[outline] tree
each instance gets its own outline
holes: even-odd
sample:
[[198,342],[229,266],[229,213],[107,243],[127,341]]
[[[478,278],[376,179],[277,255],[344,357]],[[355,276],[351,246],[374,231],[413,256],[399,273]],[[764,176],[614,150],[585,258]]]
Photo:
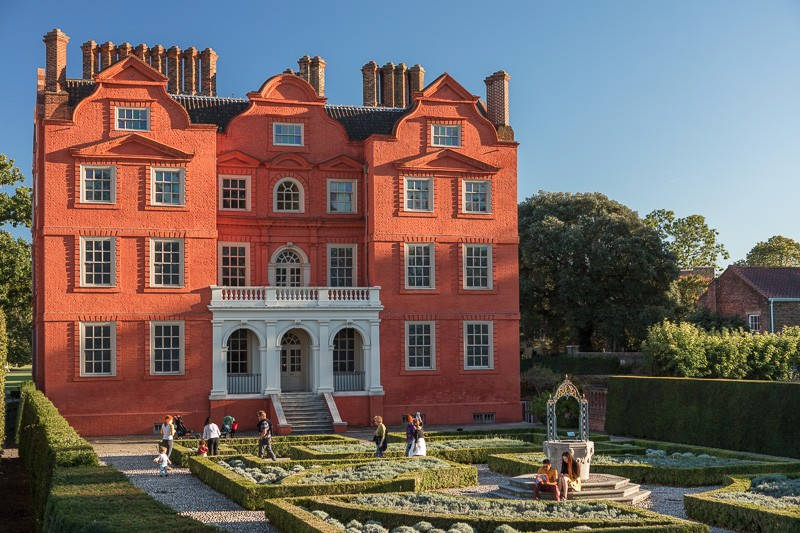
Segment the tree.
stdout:
[[800,243],[792,239],[779,235],[771,237],[765,242],[759,242],[749,251],[744,261],[736,263],[746,266],[767,266],[782,267],[787,266],[796,267],[800,266]]
[[649,213],[645,218],[645,223],[654,228],[676,258],[679,269],[687,269],[699,266],[711,266],[718,267],[718,258],[725,260],[729,258],[729,254],[722,243],[717,243],[718,231],[709,227],[706,223],[705,218],[700,215],[692,215],[682,218],[676,218],[674,211],[661,209]]
[[[9,232],[0,230],[0,307],[6,316],[8,341],[8,361],[13,364],[27,364],[31,362],[32,306],[31,244],[22,238],[14,238]],[[24,177],[20,170],[14,166],[14,161],[0,153],[0,185],[7,186],[17,185],[13,195],[0,192],[0,225],[10,224],[16,227],[20,225],[31,227],[31,189],[22,185]]]
[[520,257],[520,284],[523,332],[528,335],[539,330],[562,343],[577,338],[582,350],[591,351],[596,344],[612,347],[636,347],[644,337],[648,326],[661,320],[669,311],[668,287],[677,276],[676,260],[661,240],[657,231],[646,225],[635,212],[599,193],[577,194],[540,192],[519,205]]

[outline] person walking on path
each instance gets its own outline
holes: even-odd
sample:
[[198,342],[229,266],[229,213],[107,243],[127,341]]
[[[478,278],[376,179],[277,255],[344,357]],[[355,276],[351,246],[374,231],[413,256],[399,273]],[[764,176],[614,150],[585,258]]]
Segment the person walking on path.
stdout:
[[383,453],[386,448],[386,427],[383,423],[383,420],[381,416],[375,416],[374,421],[377,427],[373,439],[376,445],[375,457],[383,457]]
[[167,449],[166,453],[167,457],[169,457],[173,448],[175,429],[174,425],[172,423],[173,417],[170,415],[166,415],[164,419],[164,423],[161,427],[161,434],[162,438],[161,445]]
[[160,454],[152,460],[159,465],[159,477],[163,476],[166,477],[168,473],[169,466],[172,464],[168,456],[167,449],[163,444],[159,449]]
[[414,422],[415,432],[415,444],[412,456],[426,456],[427,452],[426,448],[426,444],[424,436],[424,432],[421,419],[417,418]]
[[268,419],[265,411],[261,410],[258,413],[259,422],[257,427],[259,434],[259,442],[258,457],[263,459],[264,453],[265,446],[273,462],[277,460],[276,456],[272,448],[272,425],[269,419]]
[[218,444],[221,433],[219,428],[215,423],[211,421],[211,417],[208,417],[205,422],[202,434],[202,438],[208,443],[209,453],[210,456],[214,456],[218,454]]
[[412,455],[415,443],[416,429],[413,422],[413,418],[410,414],[406,416],[406,420],[407,424],[406,429],[406,445],[405,456],[409,457]]

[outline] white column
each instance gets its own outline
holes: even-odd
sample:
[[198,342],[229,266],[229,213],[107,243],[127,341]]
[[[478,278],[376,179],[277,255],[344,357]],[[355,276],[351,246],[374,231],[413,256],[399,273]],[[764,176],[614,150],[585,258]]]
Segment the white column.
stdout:
[[209,398],[213,400],[216,399],[224,399],[227,395],[227,348],[222,346],[222,333],[223,321],[219,320],[212,320],[212,387]]
[[265,339],[266,343],[265,358],[265,367],[266,379],[261,382],[266,384],[263,393],[266,395],[273,394],[280,394],[281,391],[280,356],[275,322],[265,321],[266,336]]
[[383,389],[380,382],[380,320],[370,320],[370,338],[369,340],[370,348],[368,360],[369,360],[369,372],[366,377],[367,389],[370,394],[383,394]]
[[260,389],[264,395],[269,388],[268,379],[268,350],[267,345],[260,345],[259,348],[260,374],[261,372],[260,381]]
[[319,346],[315,348],[316,353],[317,383],[316,392],[321,393],[330,392],[334,392],[332,352],[329,339],[329,326],[328,322],[319,322],[318,336],[319,342]]

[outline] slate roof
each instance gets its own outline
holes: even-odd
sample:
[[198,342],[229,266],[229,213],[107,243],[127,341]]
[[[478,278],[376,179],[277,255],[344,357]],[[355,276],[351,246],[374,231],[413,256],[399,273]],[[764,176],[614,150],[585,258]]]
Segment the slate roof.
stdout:
[[767,298],[800,298],[800,268],[796,267],[748,267],[732,266],[731,269],[761,294]]
[[[351,140],[363,140],[374,134],[391,134],[394,126],[401,117],[410,110],[406,109],[339,105],[326,105],[325,110],[329,116],[342,124]],[[172,94],[171,96],[187,110],[192,123],[205,124],[216,124],[219,131],[223,131],[233,118],[247,109],[250,104],[249,99],[243,98]],[[94,81],[79,79],[68,79],[66,84],[69,95],[69,105],[74,107],[79,102],[91,94],[95,86]]]

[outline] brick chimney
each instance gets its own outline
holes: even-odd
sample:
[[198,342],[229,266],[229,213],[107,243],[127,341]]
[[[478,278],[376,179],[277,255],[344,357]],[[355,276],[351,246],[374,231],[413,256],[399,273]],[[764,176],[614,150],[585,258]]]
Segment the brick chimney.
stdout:
[[363,66],[362,69],[363,105],[366,106],[373,107],[378,105],[377,82],[377,74],[378,66],[374,61],[370,61]]
[[107,41],[100,46],[100,71],[108,67],[113,64],[116,60],[116,49],[112,41]]
[[201,63],[201,91],[203,95],[210,96],[216,96],[217,92],[216,87],[216,70],[217,54],[210,48],[206,48],[200,53]]
[[150,64],[152,68],[162,73],[162,74],[166,74],[166,54],[165,49],[162,45],[158,44],[153,47],[149,50],[150,58]]
[[412,94],[415,92],[421,91],[424,87],[424,77],[425,71],[421,65],[417,64],[408,69],[408,75],[409,93]]
[[407,79],[406,75],[407,71],[407,67],[403,62],[394,67],[394,106],[397,107],[403,108],[407,107]]
[[510,76],[507,72],[500,70],[484,79],[487,90],[487,113],[489,121],[495,126],[498,133],[498,137],[502,140],[513,140],[513,130],[510,125],[509,118],[509,82]]
[[185,94],[197,94],[197,60],[198,52],[196,48],[191,46],[182,52],[183,64],[183,73],[182,88],[181,92]]
[[319,97],[324,97],[325,89],[325,70],[326,62],[319,56],[315,56],[310,61],[309,77],[308,80]]
[[381,105],[387,107],[394,107],[394,69],[395,65],[391,62],[387,62],[381,69],[380,75],[381,77],[380,84],[381,82]]
[[150,65],[148,51],[148,47],[145,43],[141,43],[135,47],[133,54],[142,61],[149,65]]
[[168,80],[167,89],[169,93],[176,94],[181,91],[182,86],[181,49],[176,46],[172,46],[167,51],[167,71]]
[[298,59],[298,63],[299,69],[297,75],[307,81],[309,81],[309,75],[311,58],[307,54]]
[[57,27],[42,37],[46,47],[45,88],[47,92],[64,92],[66,89],[66,49],[69,37]]
[[83,56],[83,73],[82,75],[83,79],[91,80],[94,74],[98,69],[97,61],[98,57],[99,47],[95,41],[89,40],[81,45],[81,48]]
[[133,54],[133,47],[129,42],[125,42],[117,46],[117,61],[121,61],[129,56]]

